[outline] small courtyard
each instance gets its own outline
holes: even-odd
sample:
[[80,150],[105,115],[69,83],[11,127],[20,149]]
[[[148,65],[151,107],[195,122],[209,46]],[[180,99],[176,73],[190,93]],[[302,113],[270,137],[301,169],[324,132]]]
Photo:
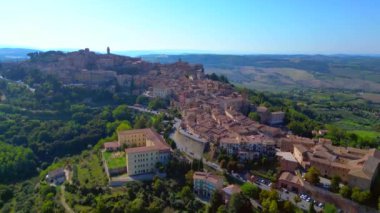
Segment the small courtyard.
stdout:
[[124,152],[112,152],[106,151],[102,153],[109,169],[113,169],[124,168],[126,167],[126,156]]

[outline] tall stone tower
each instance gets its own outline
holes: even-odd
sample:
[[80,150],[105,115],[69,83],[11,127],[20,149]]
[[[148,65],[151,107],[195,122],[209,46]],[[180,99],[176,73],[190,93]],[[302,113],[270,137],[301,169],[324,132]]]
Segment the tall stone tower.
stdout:
[[110,49],[111,48],[107,47],[107,52],[108,56],[110,53]]

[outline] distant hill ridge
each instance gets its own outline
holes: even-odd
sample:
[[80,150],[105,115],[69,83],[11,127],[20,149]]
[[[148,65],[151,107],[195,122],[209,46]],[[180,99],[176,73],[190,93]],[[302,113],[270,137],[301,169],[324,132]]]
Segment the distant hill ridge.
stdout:
[[[110,54],[116,59],[112,63],[121,61],[122,55],[130,55],[147,54],[141,56],[142,62],[146,65],[145,69],[149,68],[147,61],[154,63],[174,63],[180,60],[188,62],[192,64],[203,64],[207,73],[223,74],[233,83],[250,88],[262,90],[281,91],[297,88],[311,88],[342,89],[360,92],[371,92],[380,93],[380,56],[352,55],[268,55],[239,55],[217,54],[150,54],[158,51],[116,51],[118,55]],[[72,69],[103,70],[112,70],[118,73],[132,74],[138,70],[142,70],[135,65],[126,67],[121,64],[115,64],[107,65],[107,57],[94,59],[93,54],[100,55],[107,55],[93,52],[86,58],[86,63],[81,56],[72,52],[67,55],[72,66],[62,63],[56,63],[54,66],[59,69],[68,70]],[[2,48],[0,51],[0,61],[21,61],[30,58],[26,55],[31,52],[36,52],[39,50],[18,48]],[[39,69],[46,70],[51,69],[47,63],[38,65]],[[61,51],[47,51],[50,52],[65,53]],[[59,76],[64,79],[64,72]],[[131,57],[126,56],[124,57],[132,59]],[[91,73],[95,75],[96,71]],[[49,57],[45,57],[45,61]]]
[[23,60],[28,59],[27,53],[35,52],[39,51],[34,49],[16,48],[0,48],[0,61],[12,61]]
[[159,54],[157,55],[148,55],[142,56],[143,59],[151,62],[170,63],[180,60],[192,63],[199,63],[204,65],[206,73],[224,74],[233,83],[254,89],[277,91],[282,91],[297,88],[313,88],[340,89],[351,90],[361,92],[380,92],[380,57],[373,56],[349,55],[230,55],[198,54],[166,55]]

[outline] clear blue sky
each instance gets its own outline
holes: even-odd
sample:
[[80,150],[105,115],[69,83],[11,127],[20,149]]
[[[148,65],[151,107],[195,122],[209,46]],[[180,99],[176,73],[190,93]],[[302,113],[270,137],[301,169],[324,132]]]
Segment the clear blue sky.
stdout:
[[317,53],[380,54],[380,1],[376,0],[243,0],[138,0],[131,1],[122,0],[2,0],[0,4],[0,46],[21,46],[45,49],[68,48],[82,48],[86,47],[100,51],[105,51],[106,46],[110,46],[112,50],[195,50],[230,53]]

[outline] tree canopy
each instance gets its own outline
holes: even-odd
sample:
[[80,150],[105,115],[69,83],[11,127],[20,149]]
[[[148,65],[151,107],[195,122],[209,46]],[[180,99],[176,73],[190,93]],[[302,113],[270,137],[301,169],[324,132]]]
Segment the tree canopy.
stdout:
[[314,184],[314,185],[318,183],[319,183],[320,179],[319,180],[320,173],[318,169],[313,166],[309,168],[305,175],[305,179],[312,184]]
[[0,183],[4,183],[8,182],[22,179],[26,177],[30,177],[31,175],[36,174],[36,160],[35,162],[36,157],[30,149],[18,146],[14,146],[10,145],[0,142]]

